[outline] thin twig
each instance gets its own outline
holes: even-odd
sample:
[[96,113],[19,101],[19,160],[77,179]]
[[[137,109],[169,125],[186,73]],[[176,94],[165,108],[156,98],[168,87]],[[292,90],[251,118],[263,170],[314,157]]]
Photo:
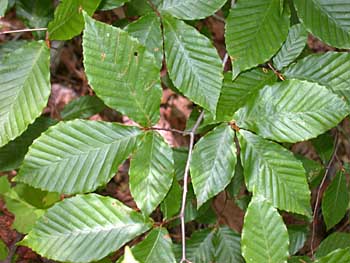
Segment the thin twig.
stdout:
[[325,172],[323,177],[316,195],[316,200],[313,214],[311,242],[311,251],[312,259],[314,256],[314,245],[316,230],[317,213],[319,208],[321,197],[322,197],[323,187],[327,177],[330,169],[334,161],[335,160],[339,145],[339,138],[338,131],[335,136],[334,147],[334,149],[331,158],[328,163],[326,167]]
[[267,63],[267,64],[272,71],[273,71],[275,75],[277,75],[280,80],[284,81],[285,79],[283,75],[273,67],[271,63]]
[[149,128],[149,129],[153,130],[166,131],[182,134],[183,136],[190,135],[191,132],[189,131],[184,131],[176,129],[170,128],[153,127]]
[[0,32],[0,35],[6,34],[17,33],[27,32],[40,31],[45,31],[48,29],[46,28],[37,28],[27,29],[29,28],[26,29],[12,30]]
[[228,53],[225,53],[222,64],[223,66],[224,71],[225,69],[225,67],[228,60]]
[[217,20],[221,22],[225,23],[225,19],[222,17],[216,14],[213,14],[213,17]]
[[183,186],[182,202],[181,209],[179,217],[180,217],[181,224],[182,246],[182,258],[180,262],[181,263],[185,262],[189,262],[186,258],[186,247],[185,226],[185,210],[186,202],[188,187],[187,185],[188,181],[190,165],[194,143],[195,135],[196,131],[200,124],[204,116],[204,109],[199,116],[195,124],[191,130],[189,136],[190,134],[190,138],[189,151],[186,164],[184,173]]

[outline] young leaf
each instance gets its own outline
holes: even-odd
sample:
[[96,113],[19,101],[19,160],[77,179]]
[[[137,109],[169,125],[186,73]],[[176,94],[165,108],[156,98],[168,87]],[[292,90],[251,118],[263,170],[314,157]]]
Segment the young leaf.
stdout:
[[130,35],[138,39],[141,44],[146,47],[146,48],[150,53],[154,54],[159,70],[161,69],[163,57],[163,40],[162,36],[160,20],[158,16],[153,12],[140,18],[134,22],[129,24],[125,29]]
[[255,69],[241,74],[232,82],[232,73],[228,72],[224,74],[224,79],[219,100],[217,105],[216,120],[231,121],[235,112],[244,105],[249,98],[256,92],[263,87],[268,84],[273,84],[276,80],[276,76],[271,70],[266,73],[260,69]]
[[262,196],[257,196],[251,201],[245,215],[242,233],[242,239],[241,243],[242,247],[242,254],[247,263],[267,263],[286,262],[289,255],[288,250],[289,242],[287,229],[283,222],[282,218],[276,209],[266,200]]
[[281,15],[280,9],[280,0],[248,0],[243,1],[238,1],[236,5],[231,10],[227,20],[225,34],[227,49],[232,61],[232,68],[233,80],[242,71],[247,70],[265,62],[271,58],[279,49],[287,37],[289,25],[289,11],[286,7]]
[[168,13],[175,17],[180,19],[189,20],[202,19],[212,15],[225,4],[226,0],[169,0],[163,0],[161,5],[158,8],[160,12]]
[[302,225],[291,225],[287,227],[288,231],[289,239],[289,254],[292,255],[296,254],[304,245],[307,239],[308,229],[306,226]]
[[149,215],[161,202],[167,194],[172,184],[174,176],[174,162],[171,148],[157,132],[147,132],[141,142],[132,158],[130,165],[130,172],[129,170],[130,177],[129,181],[131,193],[137,205],[145,215]]
[[[157,262],[172,263],[176,262],[175,256],[173,250],[173,244],[168,232],[165,228],[156,228],[151,231],[143,241],[139,243],[135,246],[131,248],[132,253],[137,261],[144,263],[153,263]],[[116,262],[122,262],[122,258]]]
[[350,53],[332,52],[328,52],[321,54],[313,54],[306,57],[296,63],[292,65],[284,72],[284,76],[288,78],[294,78],[306,80],[318,83],[327,87],[334,92],[338,94],[346,100],[350,104]]
[[85,28],[83,38],[83,50],[85,70],[90,84],[98,96],[109,106],[127,115],[134,120],[145,126],[149,126],[157,122],[159,118],[159,109],[162,93],[160,85],[159,68],[155,60],[154,55],[147,51],[136,39],[132,37],[126,32],[121,29],[96,21],[85,14]]
[[324,194],[322,201],[322,213],[328,230],[337,224],[345,215],[348,207],[349,201],[349,197],[348,190],[345,177],[343,173],[339,172],[327,188]]
[[316,260],[315,263],[338,263],[342,262],[347,263],[345,262],[350,262],[350,248],[348,247],[343,249],[338,249],[333,251],[327,255],[323,257]]
[[129,241],[148,230],[151,226],[150,220],[145,218],[140,214],[127,207],[117,200],[109,197],[105,197],[94,194],[78,195],[74,197],[66,199],[47,210],[46,214],[39,219],[34,227],[30,232],[19,244],[27,246],[46,258],[62,261],[83,262],[88,262],[100,259],[112,252],[116,250]]
[[294,142],[306,140],[315,137],[333,127],[337,125],[349,112],[349,108],[344,101],[324,87],[318,84],[294,79],[277,83],[271,86],[266,86],[250,98],[244,107],[239,110],[235,115],[239,127],[249,129],[263,137],[281,142]]
[[76,99],[72,101],[64,107],[60,114],[62,119],[65,120],[70,120],[78,118],[88,118],[95,114],[96,114],[102,111],[105,107],[104,103],[97,97],[95,96],[90,96],[86,95],[88,96],[83,96]]
[[0,144],[0,148],[23,133],[29,124],[33,123],[35,119],[39,116],[46,105],[51,91],[50,81],[49,60],[50,53],[44,42],[29,42],[22,47],[7,55],[0,63]]
[[346,0],[333,0],[329,1],[319,0],[294,0],[294,4],[297,10],[298,16],[308,30],[324,42],[332,46],[340,48],[350,48],[350,18],[348,15],[350,12],[350,2]]
[[274,207],[290,212],[298,213],[304,215],[310,215],[310,192],[305,175],[305,171],[300,161],[295,158],[293,154],[278,144],[264,139],[245,130],[240,130],[238,137],[241,148],[241,158],[247,187],[249,191],[263,196],[272,203]]
[[321,243],[317,249],[315,256],[316,258],[320,258],[325,256],[333,251],[337,249],[341,249],[350,247],[350,234],[348,233],[334,232],[321,242]]
[[179,213],[181,206],[181,202],[182,190],[178,182],[174,179],[171,187],[167,195],[163,201],[160,206],[160,208],[163,214],[164,219],[163,220],[169,219]]
[[83,10],[89,15],[91,16],[95,11],[99,5],[101,0],[62,0],[59,4],[55,11],[54,16],[54,20],[49,23],[48,28],[49,38],[52,40],[66,40],[70,39],[75,36],[80,34],[84,27]]
[[101,0],[100,4],[98,8],[100,10],[109,10],[114,9],[120,7],[125,3],[131,1],[129,0]]
[[277,70],[280,70],[287,66],[291,63],[300,55],[304,48],[305,47],[308,35],[302,24],[296,24],[291,27],[290,27],[288,35],[286,40],[279,51],[273,59],[273,62]]
[[40,134],[56,123],[56,121],[52,119],[45,117],[38,117],[33,124],[29,125],[27,130],[20,136],[15,139],[4,146],[0,148],[0,171],[8,171],[16,169],[20,166],[29,147],[36,138],[40,136]]
[[117,170],[118,166],[133,152],[136,147],[138,136],[142,133],[138,128],[111,123],[81,120],[73,120],[75,121],[62,122],[50,128],[35,141],[30,148],[25,158],[18,175],[15,177],[16,181],[23,182],[35,187],[50,191],[69,194],[89,192],[94,190],[99,186],[108,182]]
[[208,38],[201,34],[194,28],[181,21],[166,15],[163,19],[164,31],[164,42],[167,67],[170,77],[176,87],[186,96],[199,105],[215,114],[223,79],[221,61],[216,50]]
[[191,165],[190,169],[193,188],[197,198],[197,206],[200,207],[208,200],[225,189],[225,188],[230,182],[234,175],[237,158],[236,157],[236,149],[234,141],[234,132],[228,124],[222,124],[201,138],[199,142],[195,145],[192,157]]
[[218,229],[213,239],[213,243],[215,248],[215,262],[222,263],[228,262],[243,263],[244,259],[242,258],[241,253],[240,235],[232,230],[228,227],[224,226],[219,228]]

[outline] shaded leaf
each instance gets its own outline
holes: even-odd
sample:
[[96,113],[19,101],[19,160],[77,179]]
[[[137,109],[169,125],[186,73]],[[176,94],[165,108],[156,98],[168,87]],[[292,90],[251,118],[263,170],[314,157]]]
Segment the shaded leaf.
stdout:
[[170,77],[174,84],[183,94],[196,103],[215,114],[216,108],[220,93],[223,78],[221,61],[216,50],[208,38],[202,35],[194,28],[181,21],[169,16],[163,17],[164,35],[164,44],[167,67]]
[[317,249],[315,256],[316,258],[320,258],[325,256],[333,251],[337,249],[341,249],[350,247],[350,233],[334,232],[323,240]]
[[174,179],[171,187],[167,195],[163,201],[160,206],[160,208],[163,214],[163,220],[169,219],[175,216],[179,213],[181,206],[182,189],[181,188],[178,182]]
[[86,95],[88,96],[82,96],[72,101],[64,107],[60,114],[62,119],[66,120],[70,120],[78,118],[88,118],[95,114],[96,114],[102,111],[105,107],[104,103],[97,97],[95,96],[90,96]]
[[262,195],[273,204],[274,207],[290,212],[298,213],[304,215],[310,215],[310,191],[306,180],[305,171],[300,161],[295,158],[292,153],[278,144],[264,139],[245,130],[240,130],[238,137],[241,148],[241,157],[247,189],[255,194]]
[[66,40],[70,39],[75,36],[80,34],[84,27],[83,10],[91,16],[95,11],[99,5],[101,0],[62,0],[59,4],[55,10],[54,16],[54,20],[49,23],[48,28],[49,38],[52,40]]
[[346,180],[344,174],[339,171],[324,193],[322,200],[322,213],[328,230],[337,224],[345,215],[348,207],[349,201],[349,197]]
[[309,31],[324,42],[332,46],[340,48],[350,48],[350,18],[348,15],[350,12],[350,2],[346,0],[333,0],[329,1],[319,0],[293,0],[294,4],[296,8],[299,18],[303,23],[307,29]]
[[161,5],[158,7],[159,11],[171,14],[171,15],[180,19],[189,20],[202,19],[211,15],[212,15],[225,4],[226,0],[168,0],[163,0]]
[[46,214],[39,219],[31,232],[19,243],[29,247],[41,255],[50,259],[62,261],[85,262],[101,259],[113,251],[118,249],[127,242],[148,230],[151,226],[150,220],[145,218],[140,214],[127,207],[115,199],[94,194],[78,195],[74,197],[66,199],[47,210]]
[[281,142],[294,142],[306,140],[315,137],[333,127],[337,125],[349,112],[349,108],[344,101],[324,87],[318,84],[294,79],[277,83],[271,86],[266,86],[250,98],[244,107],[239,110],[235,115],[239,127],[249,129],[263,137]]
[[150,132],[146,133],[131,160],[129,174],[130,175],[129,182],[131,193],[137,205],[145,215],[149,215],[161,202],[167,194],[172,184],[174,176],[174,162],[171,148],[157,132]]
[[8,4],[8,0],[4,0],[0,2],[0,17],[3,17],[4,16],[7,9]]
[[233,178],[237,159],[236,158],[236,149],[234,141],[234,132],[228,124],[222,124],[201,138],[195,146],[193,152],[190,170],[191,172],[191,178],[195,194],[196,194],[198,208],[208,200],[220,192],[223,191]]
[[266,200],[263,197],[260,196],[253,198],[249,205],[245,215],[242,233],[242,239],[241,243],[242,247],[242,254],[247,263],[267,263],[286,262],[289,255],[288,250],[289,241],[287,229],[283,222],[282,218],[276,209]]
[[18,175],[15,177],[16,181],[23,182],[35,187],[50,191],[70,194],[88,192],[95,190],[99,186],[105,184],[109,181],[117,170],[118,166],[132,153],[136,146],[138,137],[141,132],[138,128],[114,123],[101,122],[81,120],[73,120],[75,121],[62,122],[50,128],[35,141],[30,148],[25,158]]
[[22,47],[14,51],[4,58],[0,66],[0,147],[6,144],[20,135],[26,130],[28,125],[32,123],[39,116],[46,105],[51,91],[50,81],[49,60],[49,51],[44,42],[29,42]]
[[306,226],[302,225],[290,225],[286,228],[288,229],[289,241],[289,254],[292,255],[296,254],[304,245],[307,239],[308,232],[308,228]]
[[328,53],[317,54],[313,54],[306,57],[296,63],[292,65],[284,72],[284,76],[288,78],[294,78],[306,80],[318,83],[325,86],[345,99],[350,104],[350,53],[332,52],[326,52]]
[[305,256],[294,256],[290,258],[289,257],[288,263],[312,263],[312,261],[309,257]]
[[127,32],[120,29],[97,21],[85,15],[85,27],[83,39],[83,44],[84,66],[90,84],[96,93],[108,106],[117,110],[145,126],[149,126],[157,122],[159,118],[159,109],[162,93],[160,85],[159,70],[153,54],[149,53],[136,39],[130,36]]
[[287,37],[289,25],[289,11],[286,7],[281,15],[280,9],[280,0],[252,0],[248,1],[238,1],[231,10],[227,19],[225,37],[228,52],[231,58],[233,79],[242,71],[247,70],[265,62],[271,58],[279,49]]
[[337,249],[331,252],[327,255],[316,260],[315,263],[331,263],[350,262],[350,247],[342,249]]
[[308,35],[302,24],[296,24],[291,27],[290,27],[288,35],[286,40],[279,51],[275,56],[273,59],[273,62],[276,67],[277,70],[281,70],[283,68],[287,66],[291,63],[300,55],[304,48],[306,44]]
[[178,181],[183,179],[186,163],[188,156],[188,149],[186,148],[173,148],[173,154],[175,170],[176,180],[178,180]]
[[129,0],[101,0],[100,4],[98,8],[100,10],[109,10],[120,7],[125,3],[131,1]]
[[8,252],[8,248],[7,245],[3,242],[4,241],[0,239],[0,260],[5,260],[7,258],[8,254],[9,250]]
[[249,98],[256,92],[267,84],[273,84],[276,79],[275,75],[271,70],[266,73],[260,69],[254,69],[252,70],[241,74],[232,82],[232,73],[228,72],[224,74],[224,79],[219,100],[217,107],[216,118],[218,120],[223,120],[231,121],[235,112],[244,105]]

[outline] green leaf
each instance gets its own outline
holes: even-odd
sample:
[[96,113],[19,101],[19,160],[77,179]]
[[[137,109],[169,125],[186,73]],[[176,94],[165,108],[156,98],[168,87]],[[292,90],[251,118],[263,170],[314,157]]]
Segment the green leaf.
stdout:
[[101,0],[100,4],[98,8],[100,10],[109,10],[114,9],[120,7],[125,3],[131,1],[129,0]]
[[6,259],[8,255],[8,251],[9,253],[7,245],[3,242],[4,241],[0,239],[0,260],[6,260]]
[[335,145],[333,136],[328,132],[318,136],[317,138],[311,140],[312,145],[315,149],[324,167],[327,166],[328,163],[333,153]]
[[35,119],[39,116],[46,105],[51,91],[50,81],[49,60],[50,53],[44,42],[30,42],[6,56],[0,64],[0,143],[0,147],[6,144],[20,135],[26,130],[29,124],[33,123]]
[[338,249],[334,251],[323,257],[316,260],[315,263],[331,263],[350,262],[350,248],[348,247],[349,248],[339,249]]
[[88,118],[95,114],[96,114],[102,111],[105,107],[104,103],[97,97],[95,96],[90,96],[86,95],[88,96],[82,96],[72,101],[64,107],[60,114],[62,119],[66,120],[70,120],[78,118]]
[[[198,231],[193,233],[190,239],[186,241],[186,255],[187,259],[191,262],[198,263],[204,263],[213,262],[215,257],[215,249],[213,244],[213,240],[215,237],[215,232],[210,229],[206,229]],[[181,246],[179,245],[174,247],[175,251],[178,258],[177,263],[181,258]]]
[[27,44],[28,44],[28,41],[22,40],[10,40],[12,41],[7,41],[4,43],[0,43],[0,62],[3,62],[3,60],[7,55],[15,50],[19,49],[23,47]]
[[289,241],[289,254],[292,255],[296,254],[304,245],[307,239],[308,232],[308,228],[306,226],[302,225],[290,225],[286,228],[288,229]]
[[164,44],[167,67],[170,77],[176,87],[187,97],[199,105],[215,114],[216,108],[220,93],[223,78],[221,61],[216,50],[209,39],[200,33],[194,28],[181,21],[166,15],[163,19],[164,33]]
[[169,219],[173,217],[179,213],[181,206],[182,189],[181,188],[178,182],[174,179],[171,187],[167,195],[163,201],[160,206],[160,208],[163,214],[163,220]]
[[334,226],[341,221],[341,220],[345,215],[348,207],[349,201],[349,197],[346,180],[344,175],[342,172],[338,172],[337,174],[325,191],[322,201],[322,212],[327,229],[328,230]]
[[346,0],[333,0],[329,1],[321,0],[294,0],[294,4],[297,10],[298,16],[308,30],[309,31],[324,42],[332,46],[340,48],[350,48],[350,18],[348,15],[350,12],[350,3]]
[[241,74],[232,82],[232,73],[228,72],[224,74],[224,79],[219,100],[217,106],[216,119],[224,121],[231,121],[235,112],[244,105],[247,101],[252,95],[254,93],[268,84],[273,84],[276,80],[276,76],[271,70],[266,73],[260,69],[255,69]]
[[188,156],[188,149],[186,148],[173,148],[173,154],[175,170],[176,180],[178,180],[178,181],[183,179],[184,175],[185,168]]
[[159,70],[161,69],[163,58],[163,41],[161,29],[160,18],[153,12],[140,18],[134,22],[129,24],[125,29],[130,35],[138,39],[141,44],[146,47],[146,48],[150,53],[154,54]]
[[312,263],[313,261],[309,258],[306,256],[294,256],[290,258],[289,257],[288,263]]
[[296,24],[291,27],[290,27],[288,35],[286,40],[279,51],[273,59],[273,62],[277,70],[280,70],[287,66],[291,63],[300,55],[304,48],[306,44],[308,35],[302,24]]
[[123,263],[139,263],[139,261],[136,261],[136,260],[133,255],[129,247],[130,246],[126,246],[124,252],[124,258],[122,262]]
[[75,121],[62,122],[50,128],[37,139],[30,148],[26,156],[18,175],[15,177],[16,181],[23,182],[35,187],[50,191],[69,194],[89,192],[94,190],[99,186],[105,184],[112,178],[118,167],[134,150],[137,144],[137,140],[141,132],[138,128],[114,123],[80,120],[73,120]]
[[39,254],[47,258],[61,261],[86,262],[101,259],[122,246],[129,241],[148,230],[151,226],[150,220],[145,218],[140,214],[127,207],[117,200],[109,197],[105,197],[94,194],[78,195],[74,197],[66,199],[47,210],[47,213],[38,220],[35,226],[31,231],[19,244],[29,247]]
[[75,36],[80,34],[84,27],[83,9],[87,14],[91,16],[95,11],[99,5],[101,0],[62,0],[56,9],[54,16],[54,20],[50,22],[48,26],[49,38],[52,40],[66,40],[70,39]]
[[[34,0],[30,1],[26,0],[16,0],[16,16],[20,17],[25,24],[29,28],[43,28],[47,27],[48,23],[52,20],[54,7],[53,6],[53,2],[50,0]],[[34,32],[36,31],[32,32],[40,37],[38,38],[44,39],[46,32],[42,31]]]
[[241,157],[246,183],[248,190],[256,194],[263,195],[266,199],[270,200],[274,207],[290,212],[298,213],[304,215],[310,215],[310,191],[306,180],[305,171],[300,161],[295,158],[292,153],[278,144],[264,139],[245,130],[240,130],[238,137],[241,148]]
[[163,0],[161,5],[158,8],[160,12],[164,13],[168,13],[175,17],[180,19],[189,20],[202,19],[212,15],[225,4],[226,0],[208,0],[210,1],[202,0]]
[[237,163],[235,169],[234,176],[230,183],[226,188],[225,190],[229,193],[230,197],[233,199],[237,197],[244,183],[244,173],[243,168],[241,162],[240,156],[238,154],[237,159]]
[[333,127],[337,125],[349,112],[349,108],[344,101],[324,87],[318,84],[294,79],[277,83],[271,86],[266,86],[250,98],[244,107],[239,110],[235,115],[236,120],[239,127],[251,130],[263,137],[281,142],[296,142],[306,140],[315,137]]
[[222,124],[201,138],[195,146],[193,152],[190,170],[191,172],[191,178],[195,194],[196,194],[198,207],[202,206],[205,202],[220,192],[223,191],[233,178],[237,160],[236,155],[236,149],[234,141],[234,132],[228,124]]
[[84,66],[90,84],[96,93],[108,106],[117,110],[145,126],[150,126],[158,121],[159,117],[159,109],[161,100],[162,92],[160,85],[159,69],[153,54],[152,54],[134,38],[124,31],[106,24],[96,21],[85,14],[85,28],[83,38],[83,44]]
[[30,145],[31,145],[35,138],[39,137],[41,133],[48,129],[47,128],[56,123],[56,121],[52,119],[45,117],[38,117],[34,123],[29,125],[27,130],[23,134],[7,144],[0,149],[0,171],[8,171],[13,170],[19,168]]
[[321,179],[322,181],[321,172],[322,172],[324,167],[318,162],[307,158],[301,155],[295,155],[296,158],[301,161],[306,172],[307,181],[308,181],[311,190],[312,189],[318,186],[320,182],[319,180]]
[[244,261],[241,255],[241,246],[240,242],[241,240],[240,235],[229,228],[229,227],[225,226],[218,228],[213,240],[213,242],[215,249],[215,262],[220,263],[232,262],[237,263],[243,263]]
[[5,15],[7,8],[8,4],[8,0],[2,0],[0,3],[0,17],[6,16]]
[[279,49],[287,37],[289,25],[289,13],[286,7],[281,15],[280,9],[280,0],[246,0],[244,1],[238,1],[230,13],[227,19],[225,37],[228,52],[231,58],[233,79],[242,71],[247,70],[265,62],[271,58]]
[[325,256],[333,251],[337,249],[341,249],[350,247],[350,233],[334,232],[321,242],[321,243],[317,249],[315,256],[316,258],[320,258]]
[[247,263],[269,263],[286,262],[289,255],[288,250],[289,242],[287,229],[283,222],[282,218],[276,209],[266,200],[262,196],[254,197],[249,205],[246,213],[244,219],[241,244],[242,248],[242,254]]
[[129,179],[130,191],[137,205],[145,215],[149,215],[161,202],[167,194],[172,184],[174,176],[174,162],[171,148],[157,132],[147,132],[141,142],[132,158],[129,171],[130,177]]
[[296,63],[292,65],[284,72],[284,76],[288,78],[294,78],[306,80],[318,83],[325,86],[345,99],[350,104],[350,53],[332,52],[328,52],[321,54],[313,54],[306,57]]
[[[176,261],[172,246],[173,246],[172,241],[168,232],[165,228],[156,228],[151,231],[143,241],[139,243],[135,246],[131,248],[132,253],[136,259],[141,263],[153,263],[158,262],[171,263],[175,263]],[[120,259],[116,262],[122,262]]]

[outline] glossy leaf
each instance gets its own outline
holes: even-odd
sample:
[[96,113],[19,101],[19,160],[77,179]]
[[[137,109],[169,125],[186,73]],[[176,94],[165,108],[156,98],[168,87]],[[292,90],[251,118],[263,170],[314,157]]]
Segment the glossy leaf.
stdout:
[[52,40],[66,40],[70,39],[75,36],[80,34],[84,27],[83,9],[90,17],[95,11],[99,5],[101,0],[62,0],[59,4],[55,10],[54,20],[49,23],[48,28],[49,38]]
[[306,226],[302,225],[291,225],[287,227],[288,231],[289,239],[289,254],[292,255],[296,254],[304,245],[308,237],[308,229]]
[[349,197],[347,185],[345,177],[343,173],[339,172],[335,177],[328,187],[324,193],[322,201],[322,213],[328,230],[337,224],[345,215],[348,207],[349,201]]
[[169,16],[163,17],[164,35],[164,44],[167,68],[171,79],[176,87],[186,96],[194,102],[215,114],[217,103],[219,98],[223,78],[221,61],[216,50],[208,38],[201,34],[194,28],[181,21]]
[[242,71],[247,70],[265,62],[271,58],[279,49],[287,37],[289,25],[289,15],[288,8],[284,8],[283,14],[280,11],[280,0],[246,0],[244,1],[238,1],[231,10],[227,19],[225,37],[228,52],[231,58],[233,79]]
[[148,230],[151,226],[150,220],[145,218],[140,214],[127,207],[115,199],[94,194],[78,195],[74,197],[66,199],[49,209],[37,222],[35,226],[31,231],[19,244],[27,246],[46,258],[62,261],[87,262],[100,259],[106,256],[137,236]]
[[60,114],[62,119],[65,120],[70,120],[78,118],[88,118],[95,114],[96,114],[102,111],[105,107],[104,103],[97,97],[95,96],[83,96],[72,101],[64,107]]
[[214,237],[213,242],[215,249],[215,262],[220,263],[232,262],[237,263],[243,263],[244,259],[242,258],[241,253],[240,235],[229,228],[224,226],[217,229]]
[[149,53],[136,39],[130,36],[127,32],[120,29],[97,21],[85,15],[85,27],[83,39],[83,44],[84,66],[90,84],[96,93],[108,106],[117,110],[145,126],[149,126],[157,122],[159,118],[159,109],[162,93],[160,85],[159,70],[153,54]]
[[292,63],[301,53],[305,47],[307,40],[308,35],[302,24],[297,24],[290,27],[288,35],[286,40],[279,51],[273,59],[273,62],[277,70],[280,70]]
[[247,209],[244,219],[244,223],[242,233],[242,239],[241,243],[242,247],[242,254],[247,263],[269,263],[286,262],[289,255],[288,250],[289,242],[287,229],[283,222],[282,218],[276,209],[266,200],[262,196],[253,198]]
[[333,251],[327,255],[323,257],[316,260],[315,263],[331,263],[350,262],[350,248],[348,247],[349,248],[339,249]]
[[[151,263],[158,262],[175,263],[176,261],[172,245],[173,247],[172,241],[168,232],[165,228],[156,228],[151,231],[143,241],[139,243],[135,246],[131,248],[132,253],[136,260],[142,263]],[[122,262],[120,260],[116,262]]]
[[33,123],[36,118],[39,117],[43,109],[46,105],[51,91],[50,81],[49,60],[49,51],[44,42],[30,42],[6,56],[1,62],[0,67],[0,147],[6,144],[20,135],[26,130],[29,124]]
[[145,135],[132,158],[130,165],[129,175],[130,174],[129,184],[131,193],[137,205],[145,215],[149,215],[161,202],[167,194],[172,184],[174,176],[174,162],[171,148],[157,132],[147,132]]
[[100,4],[98,9],[101,10],[109,10],[114,9],[120,7],[125,3],[131,1],[129,0],[101,0]]
[[163,40],[162,36],[160,20],[158,16],[153,12],[152,12],[127,25],[125,29],[130,35],[138,39],[141,44],[146,47],[147,50],[155,56],[156,62],[160,70],[162,65],[163,55]]
[[163,214],[163,220],[169,219],[175,216],[179,213],[181,206],[182,189],[181,188],[178,182],[174,179],[171,187],[167,195],[163,201],[160,206],[160,208]]
[[50,128],[37,139],[30,148],[25,158],[19,173],[15,178],[16,180],[44,190],[70,194],[88,192],[95,190],[98,186],[105,184],[112,178],[118,167],[134,150],[137,144],[137,139],[141,132],[138,128],[111,123],[81,120],[73,120],[75,121],[62,122]]
[[296,63],[292,65],[284,72],[284,76],[288,78],[294,78],[306,80],[318,83],[327,87],[331,90],[339,95],[349,103],[350,103],[350,53],[332,52],[328,52],[321,54],[313,54],[306,57]]
[[276,79],[275,75],[271,70],[266,73],[260,69],[254,69],[252,70],[241,74],[232,82],[232,73],[228,72],[224,74],[224,79],[219,100],[217,107],[216,119],[220,120],[224,120],[231,121],[235,112],[244,105],[249,98],[256,92],[267,84],[273,84]]
[[159,7],[160,12],[168,13],[175,17],[180,19],[189,20],[202,19],[211,15],[212,15],[225,4],[226,0],[163,0],[161,5]]
[[222,124],[201,138],[195,146],[193,152],[190,170],[192,183],[197,199],[198,208],[208,200],[225,189],[225,188],[230,182],[234,175],[237,158],[236,157],[236,149],[234,141],[234,132],[228,124]]
[[324,42],[332,46],[340,48],[350,48],[350,18],[348,15],[350,12],[350,2],[346,0],[293,0],[294,3],[297,10],[298,16],[308,30],[309,31]]
[[263,196],[272,203],[274,207],[290,212],[298,213],[304,215],[310,215],[310,191],[306,180],[305,171],[300,161],[295,158],[292,153],[278,144],[264,139],[248,131],[240,130],[238,137],[241,148],[241,158],[244,171],[245,179],[248,190],[252,192]]
[[54,120],[46,117],[38,117],[33,124],[29,125],[26,131],[21,135],[14,140],[10,142],[4,146],[0,148],[0,171],[8,171],[16,169],[20,166],[29,147],[36,138],[40,136],[40,134],[46,130],[52,125],[56,123]]
[[350,247],[350,233],[334,232],[323,240],[317,249],[315,256],[316,258],[320,258],[325,256],[333,251],[337,249],[341,249]]
[[281,142],[294,142],[306,140],[315,137],[333,127],[337,125],[349,112],[349,108],[344,101],[324,87],[318,84],[299,80],[290,80],[277,83],[271,86],[266,86],[250,98],[244,107],[239,110],[235,115],[239,127],[251,130],[263,137]]

